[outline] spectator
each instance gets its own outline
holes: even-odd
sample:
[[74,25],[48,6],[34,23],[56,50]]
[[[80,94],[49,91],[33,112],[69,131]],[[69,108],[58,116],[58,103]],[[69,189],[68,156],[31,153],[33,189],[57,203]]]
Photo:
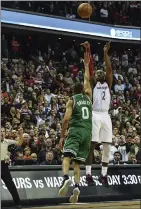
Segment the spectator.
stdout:
[[46,156],[45,161],[41,164],[44,165],[56,165],[57,163],[55,159],[54,161],[54,155],[52,151],[48,151],[47,153],[46,151]]
[[19,50],[20,45],[18,41],[16,39],[14,35],[13,38],[11,42],[11,54],[12,52],[15,57],[19,57],[19,52],[20,48]]
[[126,51],[124,51],[124,54],[122,56],[122,66],[124,67],[128,66],[128,55]]
[[39,165],[38,161],[37,160],[37,154],[36,153],[32,153],[31,156],[31,158],[33,161],[32,165]]
[[25,148],[24,151],[24,158],[25,160],[32,159],[31,155],[31,151],[30,148]]
[[122,158],[122,161],[128,161],[128,153],[130,152],[132,144],[131,143],[131,138],[130,140],[131,135],[128,135],[127,140],[126,142],[125,136],[122,135],[120,138],[119,143],[118,150],[121,154]]
[[102,157],[101,152],[95,149],[94,152],[94,164],[100,164],[101,163],[101,159]]
[[39,153],[39,160],[41,163],[45,160],[46,152],[51,151],[52,151],[52,145],[53,147],[52,140],[49,138],[48,137],[45,141],[45,147],[43,147]]
[[118,80],[116,86],[115,84],[115,89],[114,89],[117,94],[118,91],[122,91],[123,93],[124,90],[124,86],[121,81],[122,80]]
[[108,163],[112,164],[123,164],[121,160],[122,158],[122,157],[119,151],[116,151],[114,154],[114,159]]
[[134,154],[130,154],[129,157],[128,162],[127,160],[127,164],[136,164],[137,163],[136,156]]
[[2,46],[1,44],[2,53],[2,57],[8,58],[8,41],[6,39],[4,34],[2,34],[2,41],[1,42]]
[[108,21],[107,22],[109,13],[107,7],[107,2],[104,2],[102,8],[101,7],[100,12],[101,22],[107,23]]

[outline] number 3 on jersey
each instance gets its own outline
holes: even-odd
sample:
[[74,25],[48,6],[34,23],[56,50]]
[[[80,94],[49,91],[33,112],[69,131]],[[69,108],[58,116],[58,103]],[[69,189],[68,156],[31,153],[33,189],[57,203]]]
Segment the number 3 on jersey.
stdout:
[[105,100],[105,91],[103,91],[102,94],[102,100]]
[[83,119],[86,120],[84,119],[89,119],[89,111],[87,107],[82,107],[82,119]]

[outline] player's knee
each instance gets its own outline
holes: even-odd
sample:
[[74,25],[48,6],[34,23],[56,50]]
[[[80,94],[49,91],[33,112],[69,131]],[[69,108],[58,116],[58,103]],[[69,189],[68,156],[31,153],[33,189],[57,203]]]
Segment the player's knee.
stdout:
[[103,143],[103,151],[102,158],[102,162],[108,163],[109,161],[110,153],[110,149],[111,145],[106,143]]
[[76,159],[72,159],[72,165],[73,169],[75,167],[80,167],[80,165],[82,162],[80,160]]
[[77,160],[73,160],[72,163],[72,167],[74,168],[79,167],[81,162]]

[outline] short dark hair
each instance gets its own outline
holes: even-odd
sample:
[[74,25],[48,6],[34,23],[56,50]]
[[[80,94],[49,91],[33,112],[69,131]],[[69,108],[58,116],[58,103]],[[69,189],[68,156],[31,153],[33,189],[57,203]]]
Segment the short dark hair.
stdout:
[[114,154],[115,155],[116,154],[120,154],[121,157],[121,153],[119,151],[115,151]]
[[74,94],[79,94],[84,92],[84,88],[82,84],[80,83],[78,83],[74,85]]

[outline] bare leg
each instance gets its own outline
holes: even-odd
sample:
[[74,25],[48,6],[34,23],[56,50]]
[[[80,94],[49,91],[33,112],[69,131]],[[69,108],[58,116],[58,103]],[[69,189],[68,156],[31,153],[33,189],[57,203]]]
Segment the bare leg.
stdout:
[[102,176],[106,176],[107,174],[109,159],[110,151],[110,147],[111,145],[107,143],[103,143],[103,147],[102,162],[102,171],[101,172]]
[[93,142],[91,142],[91,145],[89,154],[86,160],[86,175],[89,175],[87,174],[91,175],[91,168],[93,157],[93,152],[95,147],[95,143]]
[[69,174],[68,176],[69,172],[71,158],[69,157],[64,157],[62,165],[63,174],[64,174],[62,185],[60,186],[59,193],[60,196],[65,196],[68,190],[69,186],[71,186],[72,182],[69,178]]
[[110,151],[110,144],[106,143],[103,143],[103,150],[102,159],[102,163],[101,176],[99,177],[99,181],[106,186],[108,186],[107,174],[108,168],[109,159]]
[[63,174],[66,175],[70,174],[69,173],[70,164],[71,158],[67,157],[64,157],[62,165]]
[[74,160],[72,165],[74,170],[74,176],[75,186],[73,190],[73,193],[69,200],[71,203],[75,203],[79,200],[78,199],[80,192],[79,184],[80,180],[80,163],[75,161]]
[[86,181],[88,185],[89,186],[93,186],[94,184],[94,182],[91,174],[91,170],[93,158],[94,155],[93,154],[94,149],[96,145],[96,143],[92,142],[91,141],[91,145],[89,154],[86,160]]
[[74,160],[72,165],[74,170],[74,178],[75,184],[79,184],[80,180],[80,164],[76,162],[75,163]]

